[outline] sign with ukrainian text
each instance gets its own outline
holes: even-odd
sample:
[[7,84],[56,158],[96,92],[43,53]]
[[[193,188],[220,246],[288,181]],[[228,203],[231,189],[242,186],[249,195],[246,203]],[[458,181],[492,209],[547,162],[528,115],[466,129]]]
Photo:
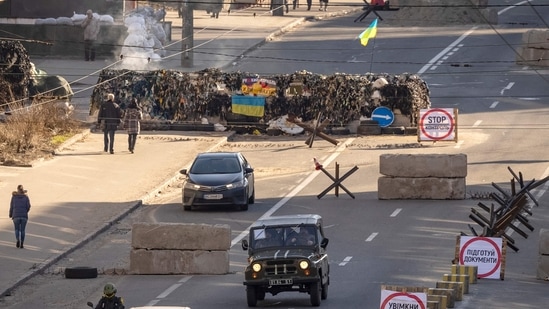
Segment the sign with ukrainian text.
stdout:
[[381,302],[380,309],[427,309],[427,293],[410,293],[394,291],[382,289],[381,292]]
[[460,245],[459,264],[464,265],[476,265],[478,269],[477,274],[478,278],[499,279],[501,278],[502,259],[502,239],[495,237],[483,237],[461,236],[460,239]]
[[418,129],[418,141],[457,141],[457,109],[439,108],[433,108],[429,109],[421,109],[419,114]]

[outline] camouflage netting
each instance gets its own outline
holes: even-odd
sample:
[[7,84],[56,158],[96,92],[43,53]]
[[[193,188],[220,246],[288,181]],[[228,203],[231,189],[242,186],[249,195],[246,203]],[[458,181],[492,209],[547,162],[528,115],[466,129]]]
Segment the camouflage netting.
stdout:
[[31,62],[27,52],[23,45],[17,41],[8,41],[0,40],[0,109],[3,110],[8,108],[8,103],[20,100],[27,97],[27,91],[31,78]]
[[[410,117],[411,125],[417,125],[416,119],[419,109],[430,108],[429,91],[427,84],[417,75],[404,73],[400,75],[378,74],[353,75],[337,74],[327,76],[303,71],[290,74],[260,77],[276,82],[275,92],[266,98],[264,117],[244,117],[246,121],[264,123],[287,114],[293,114],[305,121],[316,119],[320,112],[335,125],[345,125],[362,117],[370,117],[373,110],[379,106],[386,106]],[[145,115],[145,119],[153,119],[177,122],[182,121],[199,121],[203,118],[218,117],[221,121],[242,120],[240,116],[231,113],[231,95],[242,94],[243,80],[252,77],[259,77],[254,74],[245,72],[225,73],[217,69],[208,69],[193,73],[165,70],[150,71],[145,73],[126,70],[103,70],[93,91],[90,104],[90,115],[94,115],[109,91],[114,94],[123,109],[132,97],[138,98]],[[379,91],[378,99],[371,98],[375,91]],[[379,79],[384,79],[384,83],[374,87]]]

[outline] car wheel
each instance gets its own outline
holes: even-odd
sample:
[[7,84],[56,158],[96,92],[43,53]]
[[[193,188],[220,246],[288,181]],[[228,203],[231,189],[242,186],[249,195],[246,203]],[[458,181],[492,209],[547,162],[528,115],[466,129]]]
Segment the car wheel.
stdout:
[[266,295],[266,294],[265,290],[261,289],[258,289],[257,292],[257,299],[260,300],[264,300]]
[[89,267],[67,267],[69,268],[65,268],[65,278],[72,279],[84,279],[97,278],[98,274],[97,268]]
[[257,300],[256,287],[252,286],[247,286],[246,290],[247,294],[247,302],[249,307],[256,307],[257,303]]
[[244,204],[239,206],[240,210],[245,211],[249,210],[248,209],[248,203]]
[[310,299],[311,305],[316,307],[319,306],[320,306],[321,300],[321,286],[319,282],[315,282],[310,284],[310,292],[309,290],[310,295]]
[[254,204],[255,202],[255,188],[254,191],[253,191],[251,196],[249,197],[248,202],[250,204]]
[[323,300],[327,299],[328,295],[328,283],[324,283],[326,284],[322,284],[321,289],[322,287],[321,294],[321,299]]

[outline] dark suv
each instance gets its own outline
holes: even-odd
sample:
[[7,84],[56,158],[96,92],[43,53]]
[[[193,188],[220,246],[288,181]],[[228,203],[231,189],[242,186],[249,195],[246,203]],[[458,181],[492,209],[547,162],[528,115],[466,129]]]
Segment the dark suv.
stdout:
[[248,239],[242,240],[242,248],[248,251],[248,265],[245,271],[245,281],[248,307],[255,307],[258,300],[264,300],[266,293],[271,293],[273,296],[281,292],[294,291],[294,292],[309,293],[312,306],[319,306],[322,299],[327,299],[329,280],[329,263],[326,248],[329,240],[324,237],[321,216],[314,214],[296,215],[274,216],[258,220],[251,227]]

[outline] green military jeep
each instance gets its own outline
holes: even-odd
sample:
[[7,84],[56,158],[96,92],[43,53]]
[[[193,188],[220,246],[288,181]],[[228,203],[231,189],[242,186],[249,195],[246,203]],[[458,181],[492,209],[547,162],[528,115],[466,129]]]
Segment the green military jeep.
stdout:
[[329,263],[326,248],[329,240],[324,237],[321,216],[312,214],[296,215],[274,216],[258,220],[251,227],[248,239],[242,240],[242,249],[248,251],[248,265],[245,271],[245,282],[248,307],[255,307],[258,300],[264,300],[266,293],[271,293],[273,296],[281,292],[294,291],[294,292],[309,293],[312,306],[319,306],[322,299],[327,299],[329,280]]

